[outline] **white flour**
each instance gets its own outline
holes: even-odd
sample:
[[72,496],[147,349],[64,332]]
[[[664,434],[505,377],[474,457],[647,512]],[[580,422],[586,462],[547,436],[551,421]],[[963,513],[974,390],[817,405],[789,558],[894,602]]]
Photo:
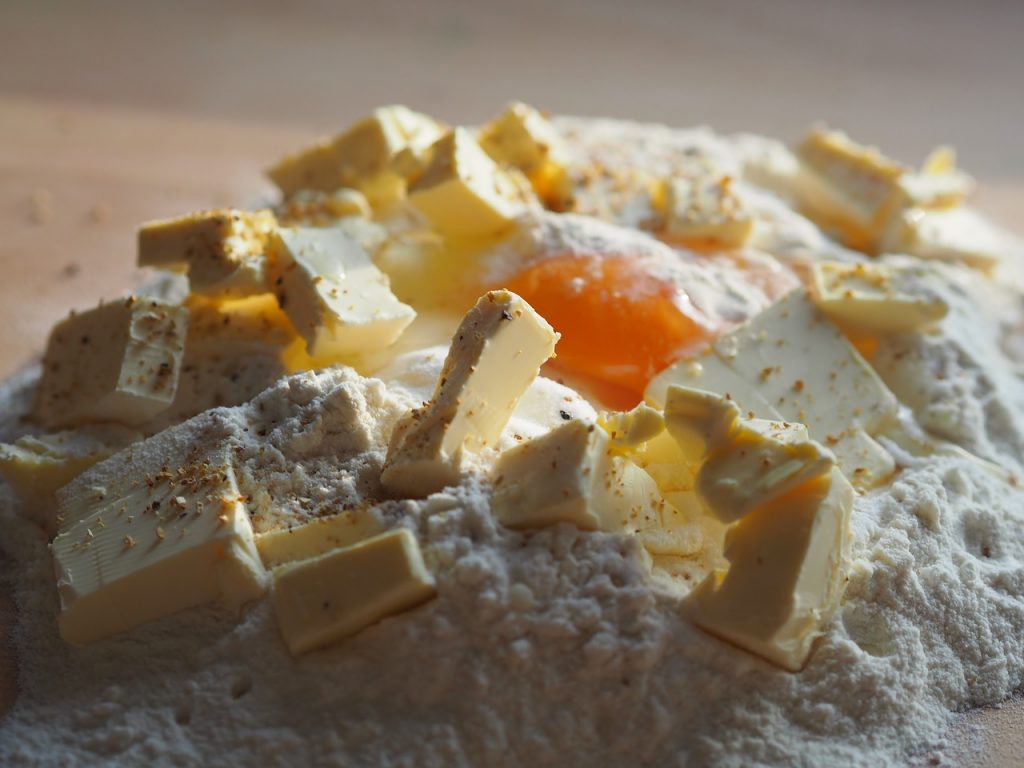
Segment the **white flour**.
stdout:
[[[85,648],[68,648],[56,634],[57,597],[44,536],[17,516],[8,495],[0,497],[1,540],[18,607],[19,698],[0,726],[0,764],[457,766],[552,765],[897,765],[934,752],[954,709],[997,701],[1024,682],[1024,493],[970,458],[951,455],[922,459],[901,455],[902,471],[890,487],[856,500],[854,559],[845,604],[802,673],[792,675],[694,629],[679,611],[677,599],[649,582],[637,544],[612,534],[582,533],[569,525],[525,534],[503,529],[489,515],[489,486],[470,475],[460,486],[424,501],[383,504],[380,515],[417,533],[437,580],[439,597],[413,612],[389,619],[330,649],[293,660],[283,648],[267,602],[252,603],[239,617],[214,607],[184,612]],[[266,486],[265,508],[322,492],[326,503],[353,503],[376,496],[372,477],[388,422],[421,391],[391,389],[336,371],[319,376],[301,375],[261,396],[268,435],[258,435],[257,406],[219,412],[229,440],[250,452],[242,483],[259,482],[266,465],[279,472]],[[966,288],[939,338],[892,340],[882,372],[926,421],[939,418],[946,437],[1016,471],[1020,468],[1024,389],[1001,345],[995,317],[972,307]],[[27,383],[8,384],[0,401],[4,440],[16,433]],[[966,393],[979,405],[946,412],[940,410],[949,392]],[[647,143],[677,140],[652,128]],[[198,431],[209,415],[178,429]],[[909,381],[923,389],[915,401]],[[945,385],[931,374],[946,371]]]

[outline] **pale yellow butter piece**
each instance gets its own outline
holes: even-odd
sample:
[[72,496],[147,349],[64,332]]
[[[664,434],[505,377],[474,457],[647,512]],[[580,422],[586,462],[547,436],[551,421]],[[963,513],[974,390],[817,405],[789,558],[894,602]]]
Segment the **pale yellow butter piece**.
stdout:
[[865,442],[863,437],[875,434],[895,419],[899,402],[836,325],[817,308],[806,292],[798,289],[716,342],[708,355],[675,364],[651,381],[645,396],[650,403],[664,402],[665,392],[674,383],[719,394],[736,403],[742,415],[805,424],[811,437],[835,453],[840,467],[859,488],[868,487],[852,471],[860,464]]
[[826,449],[808,438],[808,429],[802,424],[772,420],[742,418],[736,404],[712,393],[672,385],[668,391],[665,412],[666,429],[680,447],[684,463],[697,466],[694,484],[703,509],[730,527],[726,529],[724,555],[731,565],[711,572],[686,599],[687,610],[696,624],[785,668],[796,671],[803,666],[822,627],[837,608],[845,582],[845,568],[849,558],[849,519],[854,491]]
[[900,177],[899,184],[907,205],[930,209],[939,209],[952,208],[961,205],[974,190],[975,184],[972,178],[956,167],[956,153],[951,147],[941,146],[934,149],[919,172],[906,174]]
[[387,617],[413,608],[435,596],[436,590],[433,578],[426,568],[416,539],[408,530],[401,529],[373,537],[355,545],[335,550],[315,558],[280,566],[274,570],[271,598],[280,631],[291,654],[297,655],[337,642]]
[[739,410],[734,404],[710,393],[674,386],[669,390],[665,413],[667,430],[678,442],[685,455],[696,458],[699,465],[695,487],[712,514],[724,523],[735,522],[756,508],[784,495],[798,487],[830,473],[834,463],[833,456],[816,442],[807,439],[807,431],[804,426],[769,420],[747,420],[739,418]]
[[340,163],[343,178],[358,183],[371,179],[383,171],[391,169],[404,175],[413,175],[418,169],[419,156],[442,135],[443,129],[434,119],[400,105],[378,108],[369,116],[358,122],[334,140],[334,147]]
[[91,425],[77,429],[48,434],[21,437],[11,444],[0,444],[0,474],[17,494],[22,503],[21,513],[39,523],[52,533],[56,528],[53,514],[56,491],[89,467],[112,455],[125,446],[142,438],[141,432],[114,425]]
[[713,572],[688,595],[685,605],[689,616],[700,627],[792,672],[804,667],[815,642],[839,606],[846,580],[850,543],[849,520],[853,503],[853,489],[840,471],[835,469],[755,510],[726,531],[725,554],[730,567]]
[[887,246],[887,250],[905,253],[924,259],[948,262],[960,262],[985,273],[992,273],[1003,259],[1003,254],[1007,252],[1007,244],[1005,238],[995,227],[976,212],[968,208],[960,207],[941,210],[909,209],[903,213],[895,232]]
[[856,489],[863,491],[877,486],[890,478],[896,470],[895,459],[889,451],[863,430],[851,430],[840,440],[831,447],[844,473]]
[[138,231],[138,264],[142,266],[187,269],[191,291],[216,297],[237,298],[268,291],[264,256],[268,240],[278,223],[270,210],[246,211],[234,209],[218,209],[197,212],[175,218],[144,223]]
[[901,289],[901,269],[880,264],[846,264],[834,262],[815,262],[812,266],[812,296],[816,304],[827,316],[846,330],[862,334],[893,333],[917,330],[936,323],[946,315],[949,306],[939,296],[921,292],[912,294]]
[[280,305],[305,340],[308,353],[315,358],[331,358],[371,351],[387,346],[394,342],[416,315],[412,308],[399,301],[390,290],[388,279],[373,263],[364,249],[341,230],[312,228],[281,228],[271,242],[271,274],[274,291]]
[[655,407],[664,408],[667,398],[668,389],[673,385],[711,391],[738,405],[745,417],[783,418],[759,392],[758,381],[749,381],[742,375],[731,368],[726,359],[718,355],[712,347],[703,354],[690,360],[684,360],[670,366],[650,380],[645,391],[645,401]]
[[130,425],[141,424],[167,408],[175,397],[188,320],[188,310],[182,306],[148,298],[128,297],[69,317],[56,325],[50,335],[43,361],[43,370],[33,410],[33,417],[48,428],[61,428],[93,422],[112,422]]
[[761,436],[783,444],[791,444],[805,442],[811,439],[805,424],[800,423],[756,418],[749,418],[744,422],[744,426]]
[[[684,519],[682,524],[668,524],[656,525],[637,531],[636,538],[646,551],[656,558],[688,558],[700,555],[705,544],[705,537],[702,527]],[[666,497],[665,504],[669,505],[666,517],[677,516],[674,508],[675,504]]]
[[545,434],[509,449],[500,455],[492,470],[494,489],[492,511],[499,523],[512,528],[540,528],[563,522],[572,523],[585,530],[600,530],[633,533],[659,524],[664,503],[653,480],[633,462],[612,453],[607,433],[593,424],[571,420]]
[[347,547],[381,533],[384,527],[382,521],[368,509],[356,509],[325,517],[315,519],[305,523],[265,533],[256,537],[256,545],[265,566],[270,568],[284,563],[312,558],[341,547]]
[[[665,428],[645,443],[642,449],[628,454],[654,483],[665,504],[660,506],[660,522],[637,532],[638,540],[650,554],[657,557],[690,557],[700,553],[705,544],[705,530],[708,520],[704,504],[694,490],[699,463],[691,448],[688,456]],[[701,456],[704,451],[701,447],[696,456]]]
[[329,192],[344,186],[340,162],[337,157],[333,143],[330,139],[323,139],[304,149],[288,154],[274,165],[266,170],[267,177],[288,197],[302,190]]
[[342,186],[360,188],[372,199],[380,195],[384,185],[389,185],[389,195],[402,195],[405,179],[422,168],[421,156],[424,150],[441,135],[442,129],[434,119],[399,105],[380,108],[358,121],[335,138],[322,140],[304,150],[287,156],[267,170],[267,174],[287,198],[304,189],[330,193]]
[[547,118],[534,108],[521,102],[511,102],[500,115],[481,129],[478,136],[479,144],[489,156],[500,164],[515,167],[526,175],[538,196],[546,205],[555,210],[563,210],[570,204],[572,196],[572,183],[568,173],[567,149],[561,136]]
[[[694,490],[696,473],[704,450],[703,444],[694,444],[685,440],[679,441],[667,429],[646,443],[643,451],[633,454],[635,461],[650,475],[654,478],[660,491],[666,496],[676,492],[690,492]],[[686,447],[686,452],[680,446],[681,441]]]
[[171,430],[127,449],[83,474],[57,493],[62,526],[51,546],[61,604],[59,626],[62,637],[72,644],[85,644],[176,612],[219,599],[236,606],[263,594],[267,580],[257,552],[251,527],[227,452],[205,455],[193,449],[187,433]]
[[616,449],[625,451],[642,449],[646,443],[658,436],[666,426],[661,412],[644,403],[640,403],[628,412],[603,412],[597,422],[609,436],[611,446]]
[[728,441],[741,415],[736,403],[720,394],[695,388],[672,385],[667,390],[663,414],[667,433],[674,439],[684,462],[691,467],[699,466],[713,445]]
[[541,365],[553,354],[558,335],[522,298],[508,291],[492,291],[483,296],[464,318],[456,331],[431,400],[423,408],[410,411],[397,426],[392,437],[381,479],[385,487],[392,493],[414,497],[425,496],[458,481],[463,449],[477,450],[495,445],[521,397],[536,377]]
[[665,233],[668,237],[689,241],[696,241],[726,248],[736,248],[745,244],[754,231],[754,219],[736,190],[732,178],[725,176],[717,178],[676,178],[667,182],[664,189]]
[[210,408],[237,405],[250,400],[288,372],[284,357],[294,344],[304,344],[272,294],[263,294],[237,300],[214,300],[193,294],[186,302],[190,313],[188,330],[176,395],[171,405],[145,426],[149,432],[180,422]]
[[797,189],[801,204],[809,214],[826,228],[836,228],[850,247],[872,251],[876,249],[879,239],[892,216],[904,203],[899,184],[910,169],[887,158],[875,148],[859,145],[842,132],[816,127],[794,150],[800,160],[805,173]]
[[372,217],[372,210],[366,197],[360,190],[349,188],[341,188],[331,192],[324,192],[305,189],[296,193],[284,201],[278,208],[276,214],[282,226],[332,226],[344,219],[353,217],[368,218]]
[[468,131],[457,127],[437,141],[429,150],[430,161],[423,173],[409,185],[409,202],[427,218],[435,230],[444,236],[465,237],[480,237],[497,234],[509,229],[517,218],[530,208],[530,195],[514,177],[500,167],[486,154]]
[[[848,245],[868,252],[901,251],[927,258],[948,258],[970,262],[970,235],[960,243],[967,256],[953,255],[958,249],[932,248],[934,255],[927,254],[929,244],[942,239],[935,237],[934,227],[925,225],[919,241],[918,225],[936,216],[944,223],[943,214],[956,212],[974,188],[974,180],[956,168],[955,152],[946,146],[933,151],[920,171],[915,171],[883,156],[876,148],[858,145],[841,132],[816,128],[795,150],[805,172],[796,188],[802,207],[825,228],[835,230]],[[976,261],[988,262],[986,248],[980,247]]]

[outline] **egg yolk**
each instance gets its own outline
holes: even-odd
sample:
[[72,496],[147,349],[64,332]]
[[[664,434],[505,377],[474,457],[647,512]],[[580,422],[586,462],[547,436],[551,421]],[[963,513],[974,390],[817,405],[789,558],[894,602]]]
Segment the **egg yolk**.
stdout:
[[678,359],[700,347],[713,337],[713,329],[703,320],[678,285],[650,274],[643,264],[627,257],[595,257],[567,255],[542,260],[515,275],[502,286],[520,295],[561,334],[552,366],[558,371],[596,385],[593,392],[609,406],[628,409],[640,401],[649,379]]

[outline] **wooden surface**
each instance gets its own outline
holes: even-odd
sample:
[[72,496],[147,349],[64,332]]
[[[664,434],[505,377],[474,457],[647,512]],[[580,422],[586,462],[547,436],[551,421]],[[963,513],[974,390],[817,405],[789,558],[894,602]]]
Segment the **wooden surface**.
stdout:
[[1020,134],[1024,113],[1019,81],[1024,68],[1024,1],[982,0],[976,3],[927,0],[535,0],[373,0],[246,0],[105,0],[101,3],[49,0],[0,0],[0,71],[0,92],[82,101],[329,130],[385,101],[403,102],[454,122],[478,121],[497,111],[504,100],[519,98],[564,114],[603,115],[687,125],[707,123],[724,130],[752,130],[791,139],[815,120],[826,120],[908,161],[919,162],[935,142],[951,142],[961,150],[966,167],[988,180],[1024,179]]
[[[830,3],[801,0],[678,3],[577,0],[553,4],[538,0],[494,4],[461,0],[295,3],[122,0],[94,3],[0,1],[0,267],[0,379],[10,375],[40,351],[50,326],[67,312],[121,294],[135,283],[133,231],[140,221],[214,204],[250,204],[268,191],[258,171],[269,161],[318,133],[331,132],[375,105],[394,101],[412,104],[449,121],[481,121],[514,97],[565,113],[621,116],[680,125],[707,123],[726,130],[750,129],[791,140],[813,120],[826,120],[913,163],[938,141],[957,144],[964,164],[984,181],[976,203],[998,220],[1024,234],[1024,154],[1019,145],[1024,106],[1018,79],[1024,70],[1024,3],[1000,0],[983,3],[886,2]],[[1020,765],[1023,753],[1024,704],[969,714],[953,729],[945,759],[956,764]],[[0,714],[14,699],[14,668],[4,632],[0,637]],[[13,625],[13,605],[0,589],[0,631]]]

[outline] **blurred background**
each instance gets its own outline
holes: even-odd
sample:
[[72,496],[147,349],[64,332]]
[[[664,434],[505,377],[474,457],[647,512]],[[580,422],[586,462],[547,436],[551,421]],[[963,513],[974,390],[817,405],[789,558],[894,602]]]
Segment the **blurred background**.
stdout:
[[909,162],[919,162],[935,142],[956,144],[967,169],[988,180],[1024,177],[1024,88],[1024,3],[1019,0],[918,0],[674,2],[667,0],[518,0],[503,3],[465,0],[341,2],[205,2],[0,0],[0,92],[296,126],[312,132],[329,132],[380,103],[403,102],[451,122],[483,121],[513,96],[556,112],[627,117],[680,125],[706,123],[723,130],[755,130],[790,140],[815,120],[824,120]]

